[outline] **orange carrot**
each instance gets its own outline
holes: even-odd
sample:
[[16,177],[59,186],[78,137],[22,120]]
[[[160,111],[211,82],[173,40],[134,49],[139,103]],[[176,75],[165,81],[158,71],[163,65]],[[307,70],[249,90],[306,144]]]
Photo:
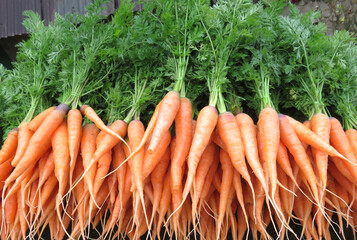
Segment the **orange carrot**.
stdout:
[[212,143],[210,143],[206,148],[203,153],[199,163],[197,169],[195,177],[195,182],[196,194],[193,198],[193,203],[192,207],[196,210],[197,204],[200,200],[201,194],[203,190],[204,185],[207,184],[207,180],[206,177],[215,159],[219,154],[217,150],[218,150],[216,144]]
[[161,102],[161,105],[159,110],[156,124],[154,129],[152,133],[152,138],[149,146],[147,151],[149,152],[149,153],[154,151],[159,145],[164,135],[168,131],[176,117],[178,110],[179,112],[180,104],[180,98],[179,93],[178,93],[174,91],[169,91],[165,96]]
[[[126,158],[124,149],[123,148],[122,143],[118,143],[113,149],[113,168],[116,169],[125,159]],[[116,173],[118,185],[118,189],[119,193],[118,194],[121,202],[122,200],[122,196],[124,189],[125,178],[127,167],[127,163],[123,165],[118,170]]]
[[161,105],[161,101],[156,107],[154,113],[151,118],[147,127],[139,145],[137,148],[138,149],[133,150],[133,152],[127,157],[128,159],[137,154],[144,146],[146,144],[154,129],[155,128],[158,117],[159,110]]
[[195,132],[193,138],[188,158],[187,162],[188,164],[188,173],[185,185],[183,192],[183,200],[181,206],[185,201],[188,195],[194,180],[199,161],[204,151],[210,140],[210,137],[217,123],[218,119],[218,114],[216,108],[212,106],[205,106],[200,112],[197,119],[197,124]]
[[52,111],[50,113],[37,130],[33,135],[27,148],[25,154],[9,177],[7,179],[5,183],[5,187],[9,183],[13,181],[23,173],[27,169],[29,165],[34,163],[47,151],[51,144],[50,139],[52,135],[55,131],[63,122],[64,118],[68,111],[68,106],[64,104],[60,104]]
[[[43,184],[49,177],[54,171],[55,166],[53,154],[53,151],[51,151],[48,156],[48,157],[45,162],[42,170],[40,167],[39,180],[39,188],[42,187]],[[40,161],[41,163],[41,160]]]
[[54,163],[55,166],[54,171],[59,183],[59,196],[61,199],[65,192],[65,189],[67,185],[69,174],[69,163],[70,161],[68,145],[68,139],[67,124],[65,120],[57,129],[52,136],[52,143]]
[[18,128],[14,128],[9,132],[7,137],[0,151],[0,164],[1,164],[8,160],[11,156],[15,154],[17,148],[18,140],[18,136],[19,130]]
[[296,182],[290,162],[287,150],[285,145],[280,141],[279,143],[277,157],[277,163],[278,163],[280,167],[284,172],[292,181]]
[[157,232],[158,235],[160,232],[161,227],[164,220],[164,217],[168,210],[171,200],[170,178],[170,172],[167,172],[164,179],[164,184],[162,192],[162,195],[159,206],[159,216],[156,228]]
[[33,134],[33,132],[29,130],[29,122],[25,122],[21,124],[19,128],[18,138],[18,142],[15,156],[12,162],[12,166],[16,166],[23,156],[29,143],[31,138]]
[[[135,202],[139,197],[143,207],[145,210],[145,206],[143,192],[144,187],[143,184],[144,180],[143,179],[143,171],[142,166],[143,168],[144,149],[141,149],[139,153],[133,156],[129,161],[129,166],[131,170],[132,176],[132,182],[133,182],[131,191],[136,193]],[[140,142],[144,135],[145,130],[142,122],[138,120],[134,120],[129,123],[128,130],[128,135],[131,149],[135,149],[139,146]],[[138,202],[136,202],[134,207],[135,211],[135,219],[137,218]]]
[[93,194],[96,199],[97,194],[105,179],[103,177],[108,173],[112,159],[112,152],[111,150],[106,153],[98,160],[98,164],[96,174],[93,183]]
[[21,195],[25,193],[22,191],[18,191],[17,194],[17,217],[20,223],[21,230],[21,234],[23,239],[26,239],[26,232],[28,227],[27,225],[26,214],[27,216],[28,206],[21,200],[25,198]]
[[91,124],[86,124],[83,128],[83,132],[81,142],[81,153],[83,161],[83,168],[85,169],[90,168],[84,176],[84,179],[87,186],[90,194],[94,199],[93,192],[93,179],[94,181],[97,165],[95,164],[91,166],[90,165],[91,161],[96,149],[96,138],[99,133],[99,129],[95,125],[90,123]]
[[169,131],[167,131],[162,137],[160,145],[156,147],[153,151],[150,152],[149,150],[145,152],[143,163],[143,177],[144,179],[150,175],[150,174],[158,164],[160,160],[163,156],[171,141],[171,135]]
[[267,107],[260,112],[259,119],[257,126],[259,134],[259,136],[261,139],[261,147],[262,153],[261,151],[262,158],[266,164],[268,169],[268,173],[273,189],[276,188],[276,163],[272,160],[276,158],[278,150],[280,136],[279,127],[279,123],[278,116],[275,110],[269,107]]
[[221,149],[220,152],[220,162],[223,170],[221,188],[220,195],[219,208],[218,221],[217,219],[216,232],[217,236],[220,234],[224,216],[226,211],[227,205],[228,200],[233,178],[233,169],[232,162],[229,156],[225,151]]
[[5,211],[3,217],[4,215],[7,224],[13,224],[15,220],[17,211],[17,198],[16,194],[13,194],[4,202],[1,204],[5,204],[4,211]]
[[327,153],[331,156],[341,158],[345,160],[347,159],[333,147],[327,143],[322,140],[322,139],[309,129],[301,123],[294,119],[288,116],[286,116],[296,132],[296,133],[301,141],[306,143],[319,150]]
[[321,209],[319,198],[317,186],[317,180],[313,169],[309,159],[299,139],[289,121],[284,115],[279,115],[280,127],[281,139],[285,146],[289,149],[290,153],[294,156],[295,161],[304,174],[310,186],[315,199],[315,200]]
[[262,167],[259,160],[257,143],[255,126],[253,121],[249,115],[243,113],[239,113],[236,117],[239,127],[241,134],[244,147],[244,152],[248,162],[253,171],[255,175],[262,184],[266,194],[268,194],[268,187],[263,171]]
[[[265,107],[259,114],[259,119],[257,125],[259,137],[258,138],[258,144],[260,144],[260,148],[258,148],[260,156],[266,166],[271,188],[271,194],[272,204],[274,209],[278,209],[273,197],[276,195],[277,187],[277,178],[276,161],[278,150],[280,138],[279,124],[279,120],[278,115],[274,109],[269,107]],[[278,214],[282,216],[282,213]]]
[[13,165],[12,167],[11,162],[12,159],[11,158],[1,164],[0,165],[0,182],[3,182],[9,175],[13,169]]
[[[116,138],[117,138],[118,143],[119,141],[123,141],[125,145],[126,143],[123,138],[114,131],[104,124],[104,123],[99,117],[94,110],[90,106],[86,105],[82,105],[80,109],[81,113],[84,115],[95,124],[98,128],[112,136]],[[114,145],[116,145],[115,143]],[[100,157],[99,155],[98,157]]]
[[222,149],[227,152],[228,152],[227,148],[222,139],[219,135],[218,130],[217,132],[217,128],[212,134],[212,141]]
[[353,150],[356,157],[357,157],[357,130],[355,129],[349,129],[345,132],[349,140],[351,146]]
[[161,159],[159,163],[155,168],[150,177],[153,188],[153,198],[154,196],[153,202],[152,215],[150,223],[149,227],[150,226],[151,226],[153,219],[156,214],[156,212],[159,207],[160,199],[161,199],[164,180],[165,175],[169,166],[170,160],[170,152],[169,147],[165,152],[164,156]]
[[[311,119],[311,128],[314,133],[315,133],[322,139],[327,143],[329,144],[330,132],[330,123],[329,119],[326,115],[319,113],[321,114],[315,114]],[[319,179],[321,179],[323,191],[326,187],[327,183],[327,174],[328,158],[328,154],[317,149],[313,148],[312,149],[313,159],[314,159],[318,172]]]
[[55,108],[54,106],[51,107],[45,110],[32,119],[29,123],[29,125],[28,127],[30,131],[35,132],[39,128],[42,123],[49,115]]
[[249,226],[248,221],[248,216],[246,211],[244,202],[243,189],[241,181],[241,177],[238,171],[236,170],[234,170],[233,175],[233,186],[235,190],[238,202],[239,202],[245,221],[247,225],[248,226]]
[[350,143],[347,136],[344,131],[341,124],[338,120],[334,118],[330,118],[331,128],[330,138],[331,144],[333,147],[349,160],[349,162],[345,161],[344,162],[354,179],[357,181],[357,158],[354,153]]
[[[93,164],[104,154],[110,150],[117,144],[119,143],[119,140],[114,137],[110,134],[108,134],[106,130],[103,134],[102,138],[97,144],[97,148],[92,158]],[[125,122],[121,120],[117,120],[109,127],[110,131],[111,131],[118,135],[122,138],[126,135],[128,126]]]
[[180,107],[177,114],[175,119],[176,141],[176,145],[172,153],[171,166],[171,174],[172,188],[173,192],[181,186],[182,182],[182,176],[179,174],[177,174],[177,169],[182,167],[189,152],[192,139],[192,105],[189,99],[185,98],[181,98]]
[[70,173],[69,175],[70,177],[69,182],[70,180],[70,185],[72,185],[72,178],[76,160],[80,149],[81,138],[82,134],[82,116],[80,111],[76,109],[71,109],[68,113],[67,121],[68,135],[68,144],[70,159]]
[[209,194],[211,186],[214,190],[214,188],[212,185],[212,181],[217,171],[219,162],[219,151],[216,151],[215,154],[214,159],[206,175],[204,182],[205,183],[202,189],[202,193],[200,194],[198,191],[197,195],[200,196],[200,203],[201,201],[199,208],[201,208],[201,206],[204,201],[205,200],[209,199]]

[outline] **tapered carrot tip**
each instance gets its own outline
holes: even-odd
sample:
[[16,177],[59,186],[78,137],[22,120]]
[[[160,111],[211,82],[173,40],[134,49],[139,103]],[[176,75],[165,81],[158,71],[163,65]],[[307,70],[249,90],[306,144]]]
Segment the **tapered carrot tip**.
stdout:
[[56,110],[60,110],[67,113],[69,110],[69,106],[66,104],[60,103],[62,104],[60,104],[54,109]]

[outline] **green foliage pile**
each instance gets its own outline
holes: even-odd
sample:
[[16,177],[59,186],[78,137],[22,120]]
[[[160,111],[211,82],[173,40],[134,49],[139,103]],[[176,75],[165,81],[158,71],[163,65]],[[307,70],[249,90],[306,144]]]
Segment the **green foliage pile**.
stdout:
[[[281,16],[286,1],[261,1],[255,4],[250,0],[221,0],[211,7],[209,0],[168,1],[164,0],[143,1],[144,11],[133,13],[134,4],[124,0],[112,16],[101,15],[105,1],[93,0],[84,15],[72,14],[63,17],[56,14],[54,22],[45,26],[39,15],[28,11],[23,14],[27,17],[23,23],[30,35],[29,39],[19,44],[19,49],[13,71],[0,66],[0,100],[2,104],[0,111],[0,126],[5,136],[9,130],[30,119],[48,107],[63,102],[74,108],[87,103],[96,110],[102,119],[109,123],[117,119],[124,119],[133,105],[137,106],[142,120],[147,123],[155,107],[167,91],[177,88],[193,102],[195,114],[209,101],[215,102],[220,97],[225,100],[225,105],[230,110],[244,111],[256,119],[261,109],[268,105],[274,106],[277,111],[288,114],[301,120],[318,112],[322,112],[340,118],[346,129],[357,127],[357,42],[348,31],[338,31],[332,36],[326,36],[326,26],[318,21],[320,14],[312,11],[302,16],[294,5],[289,4],[290,15]],[[209,91],[223,94],[209,100]],[[134,96],[135,88],[143,89],[140,98]]]

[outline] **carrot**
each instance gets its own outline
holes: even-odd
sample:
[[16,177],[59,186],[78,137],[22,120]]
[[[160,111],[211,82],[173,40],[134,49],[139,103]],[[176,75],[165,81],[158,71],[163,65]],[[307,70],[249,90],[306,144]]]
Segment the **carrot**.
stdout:
[[13,166],[11,164],[12,159],[11,158],[1,164],[0,165],[0,182],[3,182],[9,175],[13,169]]
[[[66,233],[65,229],[67,229],[69,226],[71,222],[71,217],[66,214],[65,213],[62,220],[64,227],[64,228],[60,228],[58,231],[57,235],[57,239],[63,239]],[[69,212],[72,212],[72,204],[69,204],[67,208],[68,213]],[[70,201],[71,203],[71,200]]]
[[279,115],[280,128],[280,132],[281,140],[284,144],[289,150],[289,152],[293,155],[295,160],[297,164],[304,174],[309,184],[313,194],[316,202],[321,210],[323,210],[320,204],[318,191],[317,186],[317,180],[314,171],[307,155],[299,139],[289,121],[284,115]]
[[170,172],[167,172],[164,179],[164,183],[162,192],[162,196],[160,200],[159,209],[159,216],[157,224],[156,229],[157,234],[161,233],[160,232],[161,227],[164,220],[164,217],[168,210],[171,200],[170,178]]
[[62,198],[65,193],[68,181],[69,176],[70,158],[69,154],[68,135],[67,122],[63,121],[62,123],[56,130],[52,136],[51,140],[52,144],[54,164],[54,172],[57,179],[59,188],[58,190],[58,194],[56,197],[56,208],[58,219],[65,231],[65,227],[63,224],[61,217],[61,209]]
[[[104,154],[113,148],[115,145],[119,143],[119,140],[114,137],[110,134],[108,134],[105,130],[105,133],[103,133],[102,139],[98,141],[97,146],[97,148],[92,158],[93,164]],[[111,125],[110,125],[109,129],[113,132],[118,135],[122,138],[126,135],[128,126],[125,122],[121,120],[117,120]]]
[[336,167],[334,163],[330,163],[329,166],[328,170],[330,174],[330,176],[334,178],[339,184],[348,190],[351,195],[353,195],[354,187],[355,185],[351,182],[345,177],[344,177]]
[[[232,163],[235,168],[251,186],[251,180],[248,172],[246,162],[245,164],[244,148],[238,124],[235,118],[232,113],[227,112],[219,115],[219,119],[217,125],[217,130],[222,140],[227,147],[227,151],[232,161]],[[253,192],[253,186],[252,189]]]
[[217,191],[220,192],[221,190],[221,183],[222,175],[222,171],[221,164],[220,166],[216,172],[213,178],[213,184]]
[[18,142],[15,156],[12,162],[12,166],[16,166],[23,156],[29,143],[31,138],[33,134],[33,132],[29,130],[29,122],[25,122],[21,124],[19,128],[18,138]]
[[30,131],[35,132],[39,128],[42,123],[56,107],[54,106],[48,108],[47,109],[40,113],[29,122],[29,126],[28,127]]
[[179,189],[179,188],[182,183],[182,175],[178,174],[177,169],[182,167],[189,152],[192,139],[192,105],[189,99],[185,98],[181,98],[180,103],[180,107],[177,113],[175,120],[176,141],[176,145],[172,153],[171,166],[171,178],[172,185],[171,187],[173,191],[172,195],[174,199],[174,194],[175,190]]
[[218,132],[217,129],[212,133],[212,141],[222,149],[227,152],[228,151],[226,146],[223,141],[221,137],[220,137]]
[[245,222],[246,222],[246,226],[249,226],[248,216],[245,207],[244,200],[243,189],[241,181],[241,177],[238,171],[236,170],[234,170],[233,175],[233,186],[236,192],[237,199],[240,205],[240,208],[243,214]]
[[64,193],[65,193],[65,189],[67,185],[69,174],[69,165],[70,161],[68,145],[68,139],[67,124],[65,120],[57,129],[52,136],[52,143],[54,163],[55,168],[54,169],[55,174],[58,180],[59,186],[59,196],[61,199]]
[[248,226],[246,221],[244,221],[243,216],[244,216],[243,211],[241,207],[239,207],[238,210],[237,215],[238,225],[237,229],[238,227],[238,240],[243,240],[243,238],[247,229],[248,229]]
[[286,175],[294,182],[296,182],[290,162],[287,150],[285,145],[280,141],[279,143],[277,157],[277,162]]
[[68,111],[68,106],[64,104],[60,104],[52,111],[50,113],[37,130],[33,135],[27,148],[25,154],[9,177],[7,179],[5,183],[5,187],[9,183],[13,181],[23,173],[27,169],[29,165],[35,163],[47,150],[51,145],[50,139],[52,135],[55,131],[63,122],[64,118]]
[[132,152],[131,153],[127,158],[128,159],[137,154],[144,146],[147,142],[153,131],[156,125],[156,122],[158,118],[158,115],[161,104],[161,101],[156,107],[154,113],[151,118],[143,136],[138,147]]
[[0,164],[1,164],[8,160],[11,156],[15,154],[17,148],[18,140],[18,136],[19,130],[18,128],[14,128],[9,132],[7,137],[0,151]]
[[[260,148],[258,148],[260,156],[266,166],[270,182],[271,190],[271,194],[272,204],[274,209],[278,209],[273,197],[276,195],[278,181],[277,180],[276,160],[277,156],[280,138],[279,121],[278,115],[274,109],[270,107],[266,107],[261,111],[259,115],[259,119],[257,125],[259,137],[258,138],[258,144],[260,144]],[[278,214],[282,216],[282,212]]]
[[351,146],[353,150],[356,157],[357,157],[357,130],[355,129],[347,129],[349,130],[345,130],[347,131],[345,132],[349,140]]
[[160,160],[163,156],[171,141],[171,135],[169,131],[167,131],[162,137],[160,145],[157,147],[152,151],[147,150],[145,153],[143,163],[143,179],[144,179],[150,175],[150,174],[158,164]]
[[95,198],[97,194],[104,181],[104,178],[103,178],[108,172],[112,159],[112,151],[109,151],[103,155],[98,161],[98,164],[96,174],[94,179],[93,180],[93,192]]
[[[210,137],[217,123],[218,119],[218,115],[217,111],[215,107],[209,105],[203,108],[200,112],[197,119],[197,124],[195,132],[193,138],[188,158],[187,162],[188,164],[188,173],[185,185],[183,192],[183,200],[180,206],[184,203],[188,195],[194,180],[199,161],[204,151],[210,140]],[[173,213],[178,209],[177,207]]]
[[[329,119],[326,115],[319,113],[321,114],[315,114],[311,119],[311,128],[314,133],[315,133],[322,139],[327,143],[329,144],[330,128],[330,123]],[[317,149],[313,148],[312,149],[313,159],[314,159],[318,172],[319,179],[320,179],[322,183],[322,187],[323,191],[326,189],[327,181],[327,176],[328,158],[328,154]]]
[[[83,161],[83,168],[86,169],[90,169],[84,175],[84,179],[89,191],[90,195],[94,198],[93,193],[93,181],[95,177],[97,166],[96,164],[90,165],[91,162],[94,154],[96,150],[96,140],[98,133],[99,135],[99,130],[96,126],[96,125],[89,123],[91,124],[86,124],[83,128],[83,132],[81,140],[81,153]],[[80,177],[77,181],[77,183],[82,180],[81,179]]]
[[[118,192],[119,190],[118,196],[120,200],[118,201],[122,201],[123,197],[124,188],[126,171],[127,169],[127,164],[125,164],[121,166],[116,173],[118,185]],[[125,152],[121,143],[118,143],[113,149],[113,168],[115,169],[125,160],[126,156],[125,157]]]
[[180,104],[180,96],[178,92],[174,91],[169,91],[165,96],[161,102],[161,105],[158,113],[157,120],[155,127],[152,133],[152,138],[149,146],[147,151],[149,152],[149,153],[154,151],[159,145],[164,135],[168,131],[176,117],[178,110],[179,112]]
[[42,209],[46,209],[44,207],[44,205],[49,198],[50,198],[51,194],[53,194],[55,189],[58,182],[58,181],[55,175],[51,175],[44,184],[42,188],[39,200],[39,203],[41,207],[37,208],[37,215],[38,217]]
[[200,194],[198,191],[197,195],[201,196],[200,199],[199,209],[201,206],[204,201],[205,200],[209,199],[209,196],[210,188],[214,188],[212,185],[212,181],[217,171],[219,163],[219,151],[216,151],[215,154],[214,159],[206,175],[204,182],[205,183],[202,189],[202,193]]
[[154,196],[153,202],[152,215],[150,223],[149,227],[151,225],[154,217],[159,206],[160,200],[161,198],[164,180],[165,175],[169,166],[170,160],[170,152],[169,148],[167,148],[164,155],[161,159],[159,163],[151,174],[150,177],[153,188],[153,198]]
[[219,208],[218,221],[217,219],[216,232],[217,236],[220,234],[224,216],[226,211],[227,205],[228,200],[233,178],[233,169],[232,162],[228,154],[224,150],[220,150],[220,162],[223,170],[221,188],[220,195]]
[[17,194],[17,217],[20,223],[21,230],[21,234],[23,239],[26,239],[26,232],[28,227],[26,218],[28,207],[22,202],[23,196],[21,195],[25,193],[21,191],[18,191]]
[[4,211],[5,214],[3,215],[6,222],[6,224],[13,224],[15,220],[17,211],[17,196],[16,194],[12,194],[6,201],[1,204],[5,204]]
[[[86,166],[84,172],[82,176],[83,178],[89,172],[91,173],[87,177],[87,179],[90,179],[93,181],[95,172],[93,166],[99,159],[104,154],[108,151],[112,149],[115,145],[119,143],[120,139],[121,139],[126,135],[127,131],[127,123],[121,120],[118,120],[108,127],[105,126],[108,130],[106,130],[98,136],[97,143],[97,147],[94,153],[91,157],[90,161],[85,160],[84,162]],[[87,106],[86,108],[90,114],[94,113],[95,114],[94,110]],[[92,186],[89,186],[89,191],[91,195],[93,195]],[[69,191],[70,192],[76,184],[73,185]],[[119,139],[118,139],[111,134],[117,135]],[[128,146],[123,138],[123,143]],[[111,133],[108,133],[109,130]],[[104,127],[100,125],[102,128]],[[116,169],[112,172],[116,171]],[[88,180],[87,180],[87,184],[88,184]],[[99,117],[97,116],[100,121]],[[83,138],[82,141],[83,143]]]
[[342,158],[342,159],[347,160],[346,158],[333,147],[327,143],[325,142],[317,135],[301,123],[294,119],[288,116],[286,116],[296,132],[296,133],[301,141],[307,143],[313,147],[321,151],[328,153],[330,156]]
[[109,186],[110,192],[110,204],[108,204],[109,206],[109,208],[113,206],[114,203],[118,193],[117,188],[118,190],[118,183],[116,177],[116,175],[112,175],[108,176],[108,181],[110,188]]
[[212,143],[210,143],[206,148],[203,153],[199,163],[197,169],[195,177],[195,182],[194,186],[196,189],[195,191],[196,195],[194,195],[192,200],[193,202],[192,208],[195,209],[197,208],[197,204],[200,200],[200,199],[204,184],[207,184],[206,179],[206,177],[215,159],[215,158],[219,159],[219,154],[217,150],[218,150],[216,144]]
[[355,180],[356,182],[357,180],[357,158],[354,153],[350,143],[347,136],[344,131],[341,124],[338,120],[334,118],[330,118],[331,127],[331,131],[330,136],[331,145],[345,157],[350,161],[345,161],[344,163]]
[[[142,166],[143,168],[144,148],[139,153],[133,156],[129,161],[129,166],[131,170],[132,176],[132,181],[133,183],[131,191],[136,192],[141,201],[143,208],[146,208],[144,207],[143,184],[143,171]],[[145,129],[144,131],[144,126],[142,122],[138,120],[134,120],[129,123],[128,130],[128,135],[131,149],[135,149],[139,146],[140,142],[144,135]],[[135,212],[138,210],[138,204],[137,202],[135,208]],[[135,218],[138,217],[135,213]]]
[[68,133],[68,146],[70,158],[70,172],[69,176],[70,176],[69,182],[70,180],[70,185],[72,185],[72,178],[76,160],[80,149],[81,138],[82,134],[82,116],[80,111],[76,109],[71,109],[68,113],[67,119]]
[[[86,105],[82,105],[80,109],[81,113],[87,117],[90,120],[100,129],[111,135],[116,138],[119,143],[119,140],[123,142],[126,144],[122,136],[121,136],[111,129],[104,124],[104,123],[99,117],[96,113],[90,106]],[[96,156],[99,157],[101,156]],[[114,145],[116,145],[115,143]]]
[[255,126],[253,121],[249,115],[241,113],[236,116],[236,119],[240,130],[244,147],[244,152],[248,162],[253,171],[255,175],[262,184],[266,194],[268,194],[268,187],[263,171],[262,167],[259,160],[257,143]]
[[[41,188],[43,184],[49,177],[54,171],[55,167],[54,159],[53,155],[53,151],[51,151],[48,156],[44,164],[43,169],[40,168],[39,179],[39,183],[38,188]],[[40,159],[40,161],[39,164],[41,161]]]

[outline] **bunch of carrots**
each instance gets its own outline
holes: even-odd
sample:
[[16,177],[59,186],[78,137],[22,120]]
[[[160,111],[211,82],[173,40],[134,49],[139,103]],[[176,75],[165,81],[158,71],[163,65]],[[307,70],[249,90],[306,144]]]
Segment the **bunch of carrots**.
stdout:
[[[140,120],[118,120],[107,126],[90,106],[84,105],[79,109],[71,109],[65,104],[51,107],[9,133],[0,151],[1,227],[1,239],[24,239],[42,236],[48,226],[52,239],[85,239],[97,226],[101,226],[100,237],[128,237],[135,240],[145,235],[150,238],[170,237],[180,239],[193,234],[205,239],[225,239],[229,233],[233,239],[243,239],[250,235],[256,238],[271,239],[277,237],[282,240],[289,234],[299,237],[291,227],[291,221],[300,222],[302,226],[301,236],[314,239],[331,239],[331,227],[336,234],[344,237],[343,218],[353,230],[357,224],[357,206],[355,200],[357,181],[357,132],[354,128],[344,131],[338,120],[319,113],[310,120],[302,123],[286,115],[278,114],[271,106],[262,109],[256,126],[250,116],[243,113],[219,112],[211,102],[200,111],[196,120],[192,118],[192,105],[189,99],[181,96],[177,91],[169,91],[157,106],[146,129]],[[83,126],[83,115],[93,122]],[[335,212],[338,217],[338,224],[333,223],[332,216]],[[275,229],[273,233],[266,231],[269,224]]]

